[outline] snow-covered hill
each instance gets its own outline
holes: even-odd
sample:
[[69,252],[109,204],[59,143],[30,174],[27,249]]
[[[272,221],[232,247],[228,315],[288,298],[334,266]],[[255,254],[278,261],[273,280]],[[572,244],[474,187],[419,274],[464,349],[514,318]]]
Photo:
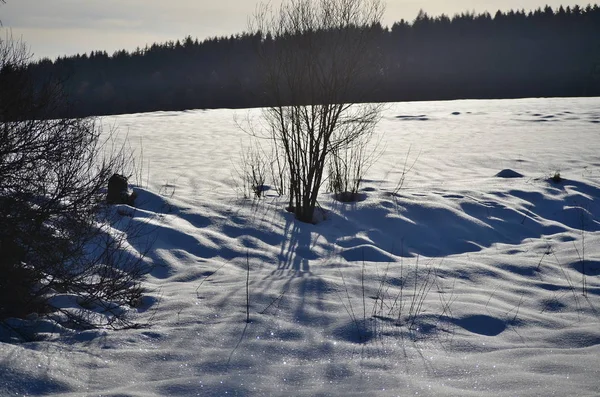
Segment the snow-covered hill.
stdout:
[[[562,396],[595,396],[600,390],[600,98],[390,103],[378,128],[380,157],[365,177],[363,201],[343,205],[324,192],[319,199],[326,219],[317,225],[299,223],[284,210],[285,200],[270,190],[262,201],[244,199],[237,188],[235,166],[247,137],[235,124],[248,118],[258,123],[260,111],[216,110],[125,115],[104,120],[109,125],[116,125],[132,144],[143,147],[144,175],[132,221],[155,236],[147,260],[155,266],[145,282],[148,291],[140,308],[131,309],[134,320],[151,323],[151,327],[121,331],[95,330],[76,333],[49,327],[46,341],[0,345],[0,395],[129,396],[281,395]],[[524,175],[513,179],[496,176],[504,169]],[[396,191],[406,163],[410,169],[400,190]],[[563,179],[559,184],[549,179],[558,171]],[[145,250],[144,244],[132,241],[133,249]],[[248,293],[250,322],[246,323]]]

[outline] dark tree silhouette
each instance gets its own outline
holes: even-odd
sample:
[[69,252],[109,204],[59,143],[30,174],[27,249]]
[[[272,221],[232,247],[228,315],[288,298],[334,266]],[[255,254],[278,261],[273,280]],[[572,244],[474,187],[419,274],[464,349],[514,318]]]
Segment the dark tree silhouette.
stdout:
[[[600,96],[600,86],[593,72],[600,59],[600,13],[598,5],[553,8],[549,6],[532,11],[514,10],[480,14],[466,13],[433,17],[422,10],[412,23],[402,20],[388,28],[382,27],[375,32],[374,45],[387,55],[383,68],[374,68],[361,77],[363,85],[374,85],[381,73],[385,77],[364,101],[386,101],[476,98],[507,98],[541,96]],[[44,81],[50,76],[66,80],[64,88],[75,102],[66,115],[87,115],[195,108],[248,107],[272,105],[262,86],[260,63],[255,50],[262,40],[273,41],[273,46],[282,45],[284,38],[262,37],[254,32],[214,38],[199,41],[188,36],[181,41],[154,44],[131,52],[118,51],[111,55],[101,51],[36,61],[29,66],[35,78]]]
[[[141,256],[127,255],[125,238],[111,233],[111,224],[118,216],[105,202],[104,190],[111,175],[127,166],[128,158],[121,152],[111,153],[102,145],[108,135],[102,133],[94,119],[56,118],[55,113],[65,111],[65,99],[60,81],[34,82],[27,64],[29,56],[25,45],[8,37],[0,41],[0,326],[8,326],[1,321],[9,317],[24,317],[32,313],[52,313],[71,325],[85,327],[99,325],[128,325],[125,314],[118,306],[135,304],[141,295],[140,278],[145,269]],[[102,314],[97,317],[87,317],[86,312],[62,308],[48,303],[58,293],[67,294],[83,306],[99,308]]]

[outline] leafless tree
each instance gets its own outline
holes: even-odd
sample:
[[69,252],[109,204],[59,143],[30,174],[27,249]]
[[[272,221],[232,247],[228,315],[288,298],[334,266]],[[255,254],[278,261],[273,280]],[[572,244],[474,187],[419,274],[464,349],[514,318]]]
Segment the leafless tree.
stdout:
[[319,190],[324,180],[324,172],[330,155],[352,145],[357,140],[371,134],[380,117],[382,105],[362,103],[374,87],[365,85],[366,75],[375,83],[379,55],[373,39],[373,31],[381,28],[380,23],[384,8],[380,0],[287,0],[276,12],[267,6],[259,6],[250,28],[264,39],[258,49],[265,78],[264,87],[268,107],[263,111],[268,133],[287,164],[289,196],[289,210],[294,212],[297,219],[304,222],[313,222]]
[[113,227],[118,223],[123,230],[123,221],[117,210],[106,205],[105,190],[109,178],[116,172],[123,172],[131,159],[126,153],[111,146],[94,119],[63,119],[55,117],[56,111],[66,104],[59,82],[50,81],[43,83],[35,81],[28,72],[29,55],[25,45],[9,36],[0,40],[0,320],[9,317],[22,317],[34,312],[54,312],[62,310],[68,321],[80,326],[93,326],[97,321],[79,315],[75,312],[53,307],[47,302],[60,293],[76,297],[79,304],[103,309],[104,325],[126,324],[123,313],[116,309],[121,305],[135,305],[141,295],[140,277],[146,269],[141,254],[132,254],[129,245],[131,238]]

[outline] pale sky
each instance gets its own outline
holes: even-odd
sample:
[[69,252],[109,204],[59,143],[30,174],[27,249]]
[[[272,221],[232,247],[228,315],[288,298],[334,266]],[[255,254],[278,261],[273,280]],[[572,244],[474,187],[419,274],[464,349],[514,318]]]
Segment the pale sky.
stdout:
[[[181,39],[188,35],[201,40],[208,37],[236,34],[247,29],[249,16],[253,14],[259,0],[218,0],[214,1],[196,0],[6,0],[6,4],[0,6],[0,19],[4,28],[3,37],[9,28],[14,38],[19,38],[27,43],[35,59],[43,57],[55,58],[60,55],[73,55],[77,53],[88,53],[93,50],[105,50],[110,54],[119,49],[131,50],[153,43]],[[383,24],[390,26],[401,19],[412,21],[421,8],[433,17],[443,13],[450,16],[464,11],[489,12],[493,15],[498,10],[522,9],[528,10],[549,5],[555,8],[574,4],[548,0],[399,0],[388,0]],[[281,0],[272,0],[271,4],[276,4]]]

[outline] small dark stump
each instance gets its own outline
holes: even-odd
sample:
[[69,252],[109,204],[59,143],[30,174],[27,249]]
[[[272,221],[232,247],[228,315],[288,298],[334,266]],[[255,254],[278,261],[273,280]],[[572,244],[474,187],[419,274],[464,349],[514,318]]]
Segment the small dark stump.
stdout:
[[564,181],[564,178],[562,178],[559,172],[557,172],[549,179],[553,182],[558,184]]
[[109,180],[108,184],[107,201],[108,204],[125,204],[133,206],[134,202],[136,196],[135,193],[129,194],[128,184],[128,180],[125,176],[118,174],[113,174]]

